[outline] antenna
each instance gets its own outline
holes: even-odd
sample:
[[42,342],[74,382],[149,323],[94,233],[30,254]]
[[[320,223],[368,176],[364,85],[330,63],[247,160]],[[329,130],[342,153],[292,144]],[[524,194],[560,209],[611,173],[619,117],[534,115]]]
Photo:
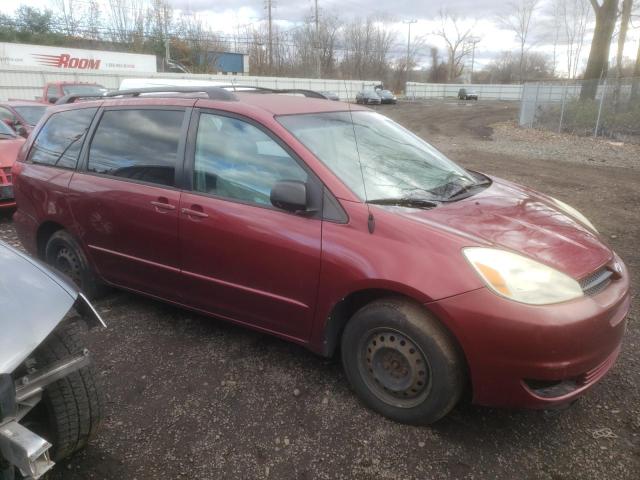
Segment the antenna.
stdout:
[[368,229],[370,234],[373,234],[375,230],[375,219],[371,211],[370,205],[369,205],[365,178],[363,165],[360,156],[356,130],[351,107],[351,102],[350,91],[345,80],[343,79],[347,96],[347,104],[353,131],[355,145],[363,186],[363,190],[365,199],[365,203],[368,213]]

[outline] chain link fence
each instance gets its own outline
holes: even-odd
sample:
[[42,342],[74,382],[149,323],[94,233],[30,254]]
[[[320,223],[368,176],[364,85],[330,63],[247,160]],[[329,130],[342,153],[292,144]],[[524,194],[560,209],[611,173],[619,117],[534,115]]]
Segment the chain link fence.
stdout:
[[519,124],[524,127],[538,128],[584,136],[603,137],[626,142],[640,144],[640,78],[625,78],[623,79],[606,79],[602,81],[577,81],[530,83],[525,84],[522,93]]

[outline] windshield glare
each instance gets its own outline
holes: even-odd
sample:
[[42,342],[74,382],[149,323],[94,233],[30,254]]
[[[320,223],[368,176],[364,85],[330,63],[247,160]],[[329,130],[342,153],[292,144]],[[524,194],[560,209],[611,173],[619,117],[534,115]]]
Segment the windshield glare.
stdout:
[[27,123],[27,124],[32,126],[38,123],[38,122],[43,115],[47,107],[43,106],[35,105],[37,106],[19,106],[13,107],[16,111]]
[[374,112],[351,111],[281,116],[277,119],[320,160],[325,164],[361,199],[371,201],[382,199],[420,198],[443,199],[450,184],[474,184],[474,177],[458,166],[433,147],[391,120]]

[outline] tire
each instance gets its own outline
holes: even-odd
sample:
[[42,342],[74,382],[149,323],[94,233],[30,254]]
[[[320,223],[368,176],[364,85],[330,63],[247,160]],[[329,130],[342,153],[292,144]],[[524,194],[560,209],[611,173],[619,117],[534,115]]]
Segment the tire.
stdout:
[[[50,385],[44,390],[42,400],[25,418],[24,424],[41,435],[52,444],[51,454],[53,461],[59,461],[84,448],[95,435],[102,419],[102,398],[96,382],[93,364],[83,368]],[[65,321],[47,337],[34,353],[36,369],[84,351],[81,342],[82,329],[77,321]]]
[[88,298],[93,299],[97,298],[105,293],[105,286],[100,283],[87,260],[82,249],[75,239],[66,230],[59,230],[52,235],[45,246],[45,261],[55,269],[67,276],[79,287]]
[[341,346],[343,366],[351,386],[366,406],[381,414],[398,422],[415,425],[428,425],[440,419],[452,410],[462,396],[466,382],[466,364],[452,335],[429,313],[421,306],[402,298],[390,297],[375,301],[361,308],[348,322],[343,333]]

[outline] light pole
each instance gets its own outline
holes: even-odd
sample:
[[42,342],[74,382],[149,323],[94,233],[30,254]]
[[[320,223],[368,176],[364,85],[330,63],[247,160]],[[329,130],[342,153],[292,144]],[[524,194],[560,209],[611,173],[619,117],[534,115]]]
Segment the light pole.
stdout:
[[409,20],[403,21],[403,23],[408,25],[408,35],[407,44],[406,65],[406,81],[409,81],[409,71],[410,65],[409,67],[410,59],[410,44],[411,36],[410,38],[411,28],[411,24],[417,23],[417,19],[411,19],[413,20]]

